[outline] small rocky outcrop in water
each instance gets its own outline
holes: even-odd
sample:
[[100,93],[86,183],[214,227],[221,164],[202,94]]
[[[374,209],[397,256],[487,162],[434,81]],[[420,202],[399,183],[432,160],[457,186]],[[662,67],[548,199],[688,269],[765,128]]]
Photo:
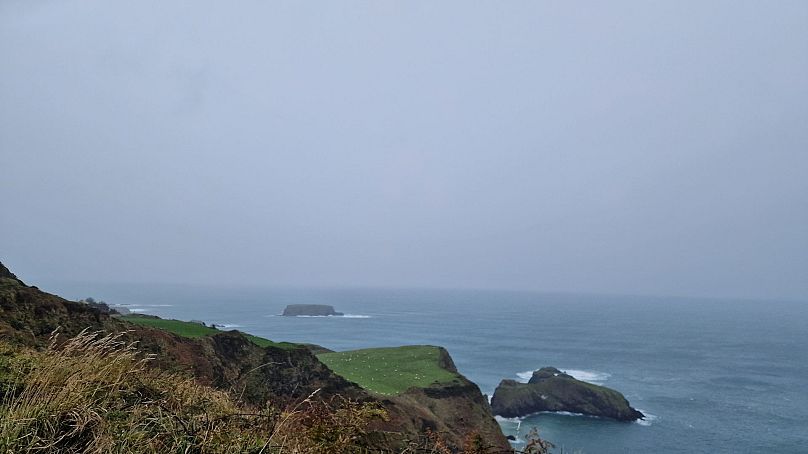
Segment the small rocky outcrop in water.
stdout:
[[528,383],[521,383],[514,380],[503,380],[495,390],[491,403],[493,413],[505,417],[519,417],[542,411],[563,411],[601,417],[605,417],[623,421],[632,421],[644,418],[643,414],[632,407],[622,394],[612,389],[581,381],[553,367],[546,367],[534,372]]
[[333,307],[329,305],[309,304],[290,304],[292,305],[287,305],[282,314],[284,316],[341,316],[345,314],[335,311]]

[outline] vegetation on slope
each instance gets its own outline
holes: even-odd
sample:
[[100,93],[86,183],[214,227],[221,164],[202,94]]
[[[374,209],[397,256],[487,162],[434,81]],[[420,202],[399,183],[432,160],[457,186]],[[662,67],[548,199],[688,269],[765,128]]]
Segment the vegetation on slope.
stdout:
[[459,376],[456,372],[444,368],[441,363],[441,348],[433,346],[405,346],[390,348],[375,348],[341,352],[325,353],[316,356],[338,375],[358,384],[363,388],[381,394],[392,395],[401,393],[412,387],[426,388],[434,384],[445,384],[459,381]]
[[[142,326],[164,330],[184,337],[193,338],[218,334],[222,332],[218,329],[200,324],[201,323],[158,318],[153,316],[133,315],[120,316],[119,319]],[[245,333],[243,333],[247,338],[255,344],[261,347],[268,347],[270,346],[283,349],[300,348],[299,344],[284,342],[276,342],[263,338]]]
[[[363,389],[335,373],[313,355],[312,348],[279,348],[235,331],[204,330],[195,333],[182,330],[202,326],[188,322],[171,322],[165,329],[133,323],[81,303],[69,301],[23,284],[0,263],[0,453],[17,452],[261,452],[251,440],[271,441],[262,452],[379,452],[490,453],[511,452],[478,387],[457,374],[459,382],[442,381],[439,387],[428,381],[398,395],[384,397]],[[56,330],[71,338],[88,329],[101,333],[119,333],[118,342],[135,343],[142,352],[153,355],[146,369],[115,374],[121,381],[101,379],[92,372],[110,369],[74,350],[75,360],[60,358],[62,346],[50,346],[49,336]],[[437,364],[450,374],[456,371],[447,352],[439,347]],[[389,420],[383,421],[377,416],[363,429],[367,410],[383,409]],[[46,379],[50,365],[67,365],[53,374],[56,379]],[[186,389],[197,390],[201,396],[186,399]],[[26,390],[33,397],[22,402]],[[227,399],[220,406],[217,396]]]
[[316,452],[351,453],[369,452],[370,434],[367,427],[372,421],[386,418],[386,412],[376,404],[345,400],[321,401],[309,398],[288,409],[273,408],[270,404],[260,408],[245,405],[233,399],[230,394],[201,385],[192,378],[158,371],[145,367],[149,358],[139,354],[131,344],[124,344],[116,334],[101,337],[85,332],[64,343],[53,342],[47,351],[18,350],[0,342],[0,374],[6,392],[0,405],[0,452],[26,453],[31,452],[140,453],[193,452],[229,453],[312,453]]
[[[465,436],[462,448],[447,444],[440,434],[427,429],[422,438],[394,451],[387,448],[373,427],[378,422],[387,420],[389,414],[376,402],[363,402],[337,397],[321,401],[312,395],[291,407],[277,408],[270,402],[260,407],[244,404],[230,393],[201,385],[193,378],[146,367],[151,358],[137,351],[133,344],[122,341],[122,334],[101,336],[95,333],[82,332],[74,338],[60,342],[55,338],[46,350],[23,349],[0,341],[0,383],[4,392],[0,404],[0,453],[33,453],[38,452],[98,454],[112,452],[123,454],[146,453],[266,453],[270,454],[309,453],[357,454],[378,452],[399,453],[423,452],[438,454],[491,454],[503,452],[488,444],[481,435],[472,431]],[[526,454],[546,454],[547,450],[532,440]]]

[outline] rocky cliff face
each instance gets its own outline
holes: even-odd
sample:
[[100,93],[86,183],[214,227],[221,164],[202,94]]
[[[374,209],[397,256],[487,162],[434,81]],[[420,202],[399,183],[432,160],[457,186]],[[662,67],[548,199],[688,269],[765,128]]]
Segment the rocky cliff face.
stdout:
[[95,330],[122,331],[128,326],[85,304],[68,301],[56,296],[41,291],[35,287],[26,286],[5,268],[0,263],[0,271],[5,270],[0,280],[0,339],[29,346],[41,346],[46,344],[51,333],[58,328],[64,335],[73,336],[86,327]]
[[[240,332],[232,331],[194,339],[181,337],[165,331],[126,323],[85,304],[70,301],[25,285],[0,263],[0,339],[10,343],[36,347],[46,345],[52,332],[57,329],[64,337],[71,337],[86,329],[105,332],[125,332],[125,339],[138,342],[140,351],[156,355],[151,365],[164,370],[188,372],[204,384],[236,393],[246,402],[262,406],[268,401],[279,407],[298,402],[318,390],[317,396],[324,398],[337,395],[362,401],[378,401],[389,411],[390,421],[377,424],[381,442],[380,449],[405,446],[407,442],[421,438],[427,427],[441,434],[449,444],[459,446],[469,433],[479,432],[502,452],[510,449],[478,388],[471,382],[464,382],[462,386],[413,389],[402,395],[383,400],[335,374],[316,358],[306,346],[289,349],[257,346]],[[455,368],[447,352],[440,362],[444,367]]]
[[6,267],[1,263],[0,264],[0,278],[3,278],[15,280],[22,284],[15,275]]
[[552,367],[546,367],[534,372],[528,383],[520,383],[513,380],[503,380],[494,392],[491,404],[494,414],[506,417],[519,417],[542,411],[562,411],[609,418],[624,421],[633,421],[645,417],[642,413],[632,408],[622,394],[612,389],[580,381]]
[[513,452],[511,447],[493,416],[488,402],[476,384],[462,378],[459,383],[436,385],[426,388],[411,388],[403,394],[387,398],[388,407],[393,409],[390,413],[392,423],[397,426],[410,428],[407,432],[423,432],[428,429],[436,433],[444,434],[449,442],[457,444],[457,440],[462,440],[472,433],[478,433],[488,445],[488,452],[493,453]]

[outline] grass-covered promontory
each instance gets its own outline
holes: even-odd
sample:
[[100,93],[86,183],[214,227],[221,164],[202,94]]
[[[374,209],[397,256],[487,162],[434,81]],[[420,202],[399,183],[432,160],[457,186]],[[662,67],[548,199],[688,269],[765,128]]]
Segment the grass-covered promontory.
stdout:
[[[317,355],[318,359],[328,366],[335,373],[359,385],[363,388],[377,393],[389,395],[398,394],[412,387],[424,388],[434,384],[449,383],[458,380],[459,376],[451,367],[447,369],[442,362],[442,348],[422,345],[384,348],[374,348],[341,352],[330,352]],[[218,329],[198,323],[136,314],[118,317],[122,320],[138,325],[167,331],[184,337],[195,338],[222,333]],[[244,333],[249,340],[260,347],[275,347],[284,349],[301,348],[300,344],[274,341]]]
[[363,388],[381,394],[398,394],[412,387],[428,387],[436,383],[450,383],[459,380],[459,374],[444,367],[442,363],[442,348],[422,345],[387,348],[374,348],[340,352],[317,354],[318,359],[324,363],[337,374],[359,385]]
[[[478,453],[507,451],[509,447],[478,388],[458,374],[446,350],[438,347],[412,347],[401,349],[377,349],[375,353],[391,352],[391,356],[365,354],[370,371],[350,373],[350,367],[342,367],[343,373],[373,390],[392,392],[417,387],[399,395],[385,395],[366,390],[331,371],[314,353],[330,353],[320,346],[277,343],[233,330],[225,331],[197,322],[166,320],[147,315],[122,317],[104,308],[64,299],[25,284],[0,263],[0,453],[118,453],[122,454],[179,452],[303,454],[311,453],[430,452]],[[353,352],[334,355],[335,359],[355,356]],[[373,364],[388,368],[374,371]]]
[[[164,330],[184,337],[193,338],[217,334],[223,332],[212,327],[206,326],[196,322],[191,322],[169,319],[164,319],[152,316],[136,315],[120,316],[120,319],[138,325]],[[302,345],[286,342],[276,342],[263,338],[249,334],[243,333],[251,342],[261,347],[273,347],[285,349],[298,348]]]

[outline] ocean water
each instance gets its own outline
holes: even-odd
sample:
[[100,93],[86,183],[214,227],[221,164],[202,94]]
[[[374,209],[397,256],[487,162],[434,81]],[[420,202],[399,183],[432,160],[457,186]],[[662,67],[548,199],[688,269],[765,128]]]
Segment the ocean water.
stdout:
[[[45,289],[72,299],[89,296],[127,305],[133,310],[170,318],[196,319],[241,330],[275,340],[313,342],[335,350],[411,344],[433,344],[447,347],[460,371],[491,396],[501,378],[527,379],[531,370],[554,365],[580,379],[616,388],[649,417],[644,422],[626,423],[570,414],[539,414],[524,418],[499,420],[505,432],[523,436],[532,426],[557,446],[556,452],[609,453],[663,453],[686,452],[733,453],[808,453],[808,303],[545,294],[511,292],[359,289],[289,289],[83,284],[58,284]],[[288,318],[277,316],[288,303],[330,304],[349,316]]]

